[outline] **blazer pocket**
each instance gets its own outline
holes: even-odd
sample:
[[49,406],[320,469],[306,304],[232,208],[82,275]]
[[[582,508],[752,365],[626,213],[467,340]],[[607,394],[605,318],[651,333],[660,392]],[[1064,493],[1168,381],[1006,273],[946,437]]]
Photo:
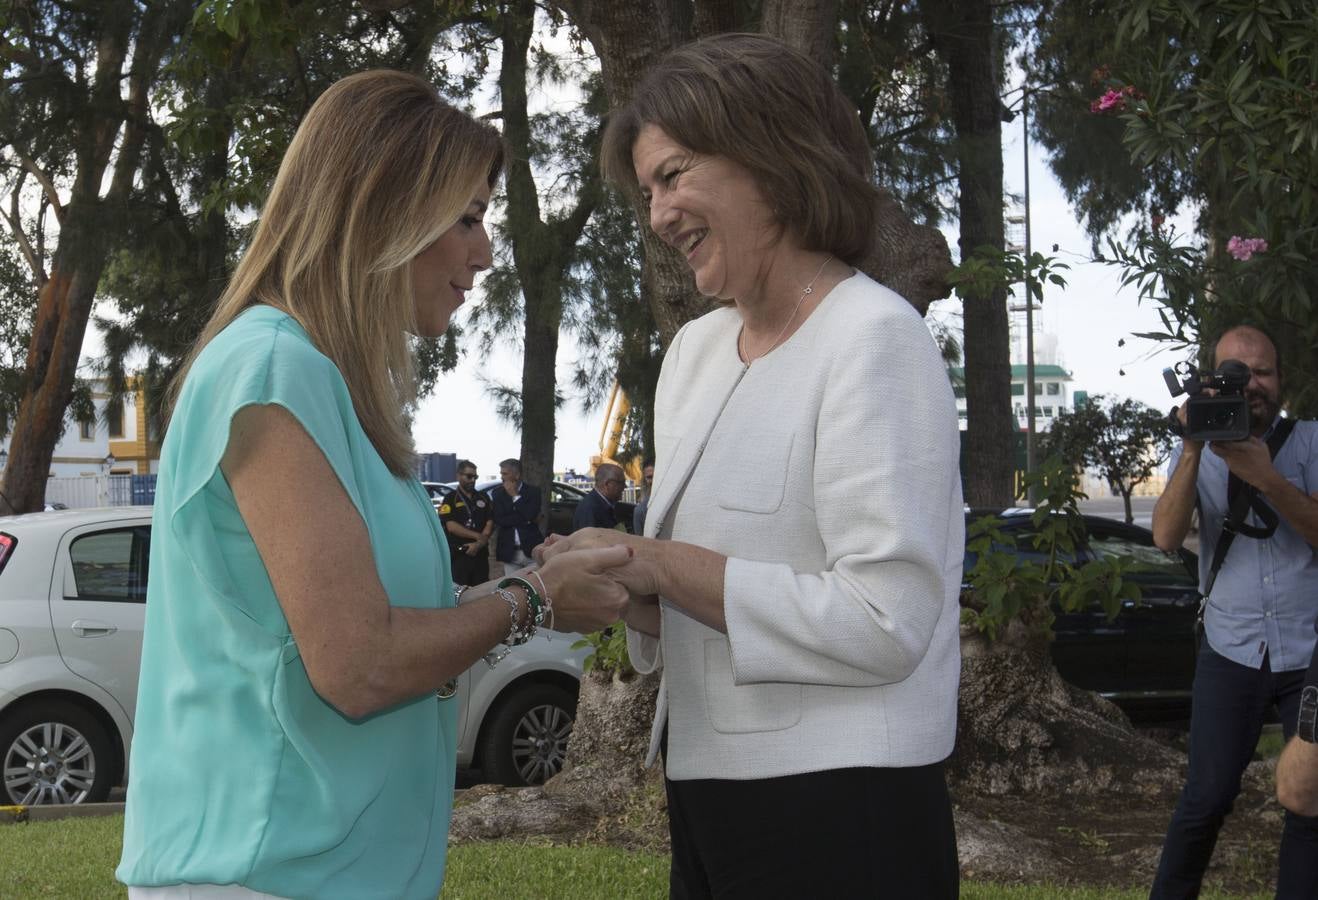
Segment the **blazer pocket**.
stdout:
[[729,510],[765,514],[776,512],[782,505],[794,437],[792,434],[751,432],[738,435],[735,472],[720,481],[716,499],[720,507]]
[[738,686],[734,683],[728,644],[724,637],[705,640],[704,651],[704,681],[707,713],[713,730],[725,734],[761,733],[789,729],[800,722],[803,706],[801,685],[788,683],[764,683]]

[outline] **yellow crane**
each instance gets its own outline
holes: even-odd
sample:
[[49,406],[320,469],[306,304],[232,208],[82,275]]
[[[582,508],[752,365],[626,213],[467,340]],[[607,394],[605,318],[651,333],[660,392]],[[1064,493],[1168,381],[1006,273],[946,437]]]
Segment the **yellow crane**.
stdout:
[[617,455],[619,446],[622,440],[626,419],[631,407],[630,401],[616,379],[610,390],[609,398],[604,411],[604,418],[599,441],[600,453],[590,458],[590,473],[593,475],[599,465],[607,463],[621,466],[627,477],[635,483],[640,483],[642,474],[641,470],[643,461],[638,455],[625,460],[618,460]]

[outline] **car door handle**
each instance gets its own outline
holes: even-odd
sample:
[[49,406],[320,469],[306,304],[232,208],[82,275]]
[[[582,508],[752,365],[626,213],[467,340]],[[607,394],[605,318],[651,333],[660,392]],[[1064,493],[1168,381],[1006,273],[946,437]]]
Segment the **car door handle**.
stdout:
[[72,629],[78,636],[87,638],[105,636],[117,632],[117,626],[102,622],[90,620],[75,620],[72,624]]

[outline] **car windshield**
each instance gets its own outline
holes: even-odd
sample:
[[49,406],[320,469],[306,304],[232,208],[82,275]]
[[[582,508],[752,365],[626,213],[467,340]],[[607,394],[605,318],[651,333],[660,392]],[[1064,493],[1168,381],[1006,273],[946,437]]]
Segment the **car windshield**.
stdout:
[[1165,552],[1150,543],[1145,543],[1128,536],[1098,531],[1090,535],[1089,546],[1094,556],[1099,559],[1120,558],[1134,561],[1144,583],[1178,585],[1188,583],[1192,585],[1197,582],[1197,576],[1191,573],[1184,560],[1177,554]]

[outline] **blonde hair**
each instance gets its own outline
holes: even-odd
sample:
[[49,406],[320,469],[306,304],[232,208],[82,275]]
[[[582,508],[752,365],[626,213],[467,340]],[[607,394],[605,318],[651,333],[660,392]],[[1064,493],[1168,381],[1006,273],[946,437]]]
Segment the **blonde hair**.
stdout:
[[287,150],[249,246],[172,387],[171,408],[194,361],[208,343],[250,305],[267,304],[290,314],[306,331],[317,348],[335,363],[348,386],[359,423],[390,470],[400,478],[413,474],[414,449],[404,410],[415,398],[415,372],[408,334],[417,330],[409,262],[464,216],[479,185],[493,186],[503,166],[500,134],[442,100],[432,85],[409,73],[381,69],[349,76],[332,85],[312,105]]
[[728,33],[697,40],[671,51],[647,72],[628,103],[610,114],[603,138],[602,169],[607,181],[638,191],[631,153],[643,127],[653,123],[671,138],[691,152],[724,157],[748,170],[771,205],[776,224],[795,233],[805,249],[829,252],[850,264],[861,262],[871,246],[877,195],[872,179],[872,155],[856,109],[819,63],[773,38],[758,34]]

